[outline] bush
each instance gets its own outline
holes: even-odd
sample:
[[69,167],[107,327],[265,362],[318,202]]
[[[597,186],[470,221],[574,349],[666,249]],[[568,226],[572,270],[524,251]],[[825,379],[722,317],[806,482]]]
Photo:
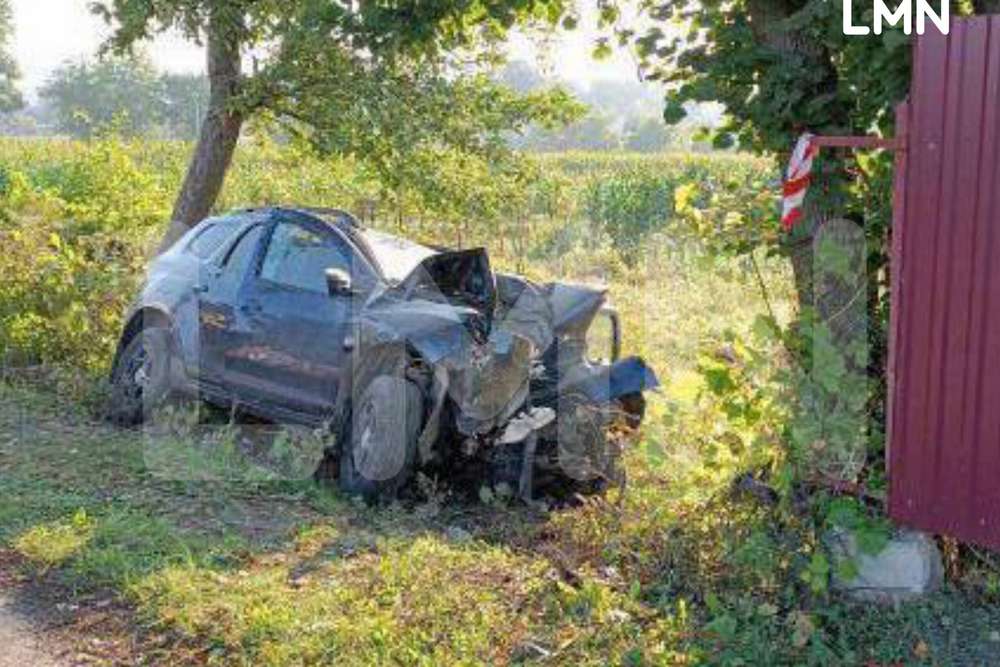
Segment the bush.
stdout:
[[120,331],[122,316],[141,276],[144,254],[139,245],[127,243],[108,233],[63,237],[61,227],[35,218],[0,231],[0,242],[5,251],[0,257],[0,348],[9,363],[17,365],[48,363],[65,364],[88,371],[105,370]]
[[601,225],[611,238],[614,245],[628,261],[633,263],[649,231],[664,229],[673,214],[673,183],[661,175],[648,174],[638,170],[630,170],[596,180],[590,184],[585,195],[585,209],[588,217]]

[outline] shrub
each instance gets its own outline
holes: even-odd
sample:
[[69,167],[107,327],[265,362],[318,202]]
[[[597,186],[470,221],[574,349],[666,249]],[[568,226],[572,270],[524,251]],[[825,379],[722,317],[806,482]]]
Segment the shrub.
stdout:
[[673,183],[661,175],[648,174],[638,170],[629,170],[592,181],[585,195],[585,210],[588,217],[601,225],[611,238],[614,245],[628,261],[634,261],[648,233],[666,226],[673,213]]

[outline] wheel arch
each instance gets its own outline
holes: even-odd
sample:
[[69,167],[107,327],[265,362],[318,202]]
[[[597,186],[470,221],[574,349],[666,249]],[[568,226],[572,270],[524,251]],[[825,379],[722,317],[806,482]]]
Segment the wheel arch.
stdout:
[[154,326],[173,330],[173,320],[165,310],[154,306],[144,306],[132,314],[125,326],[116,349],[115,355],[111,369],[113,374],[118,365],[122,352],[136,336],[148,326]]
[[[339,460],[338,471],[340,488],[348,493],[362,495],[367,502],[378,502],[381,498],[393,496],[412,473],[418,456],[418,442],[426,414],[427,398],[425,391],[410,375],[410,369],[417,360],[405,342],[396,340],[375,344],[357,355],[348,367],[342,380],[333,422],[333,428],[337,438],[335,454]],[[416,411],[404,413],[403,432],[409,433],[412,427],[412,440],[407,440],[404,466],[391,477],[368,477],[357,469],[357,463],[353,459],[356,407],[354,400],[365,392],[370,383],[382,376],[389,369],[402,371],[402,375],[397,377],[405,385],[407,393],[412,390]],[[410,405],[409,400],[405,400],[399,405]]]
[[[340,381],[332,417],[335,427],[340,425],[350,409],[354,388],[355,381],[367,378],[369,366],[378,367],[386,359],[396,355],[403,355],[408,365],[421,362],[427,363],[422,354],[406,341],[398,340],[392,340],[378,343],[363,350],[355,352],[345,368]],[[428,398],[425,393],[424,400]]]

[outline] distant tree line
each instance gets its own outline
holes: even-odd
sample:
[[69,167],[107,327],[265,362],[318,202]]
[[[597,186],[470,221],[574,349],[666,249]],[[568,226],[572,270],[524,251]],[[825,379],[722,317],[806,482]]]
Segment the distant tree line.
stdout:
[[[129,57],[114,56],[65,62],[53,72],[38,92],[38,100],[26,106],[16,84],[18,75],[16,65],[7,53],[0,48],[0,134],[24,136],[43,135],[63,135],[84,138],[105,132],[113,132],[119,135],[192,140],[197,135],[207,102],[208,84],[205,75],[164,73],[156,71],[149,58],[142,54]],[[0,33],[4,24],[0,16]]]
[[[83,138],[109,130],[127,136],[144,136],[190,140],[196,138],[208,103],[209,89],[207,78],[200,74],[175,74],[158,72],[148,57],[141,54],[129,57],[123,56],[67,62],[53,72],[40,91],[38,105],[0,120],[0,132],[12,134],[61,134]],[[688,122],[670,127],[662,119],[663,95],[657,86],[634,80],[601,80],[590,84],[566,83],[544,76],[532,63],[516,59],[497,70],[496,81],[523,95],[560,87],[587,106],[588,112],[570,125],[547,127],[533,125],[507,139],[514,149],[542,152],[577,150],[620,150],[654,152],[670,149],[708,149],[708,143],[700,139],[700,129],[718,126],[722,113],[709,105],[691,106]]]
[[516,59],[506,64],[497,74],[498,81],[521,93],[535,92],[555,87],[567,88],[573,96],[588,107],[588,112],[575,122],[564,127],[546,128],[534,126],[510,139],[512,146],[522,150],[545,152],[557,152],[573,150],[625,150],[639,152],[656,152],[668,149],[710,150],[707,130],[717,127],[722,122],[722,112],[715,104],[689,104],[687,111],[687,119],[678,125],[669,125],[663,120],[664,92],[658,84],[636,80],[598,80],[587,85],[574,82],[568,83],[543,75],[532,63]]

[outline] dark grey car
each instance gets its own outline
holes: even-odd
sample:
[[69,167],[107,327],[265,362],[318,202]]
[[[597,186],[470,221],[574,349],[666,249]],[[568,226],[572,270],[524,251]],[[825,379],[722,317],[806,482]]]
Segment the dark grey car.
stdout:
[[[617,315],[607,307],[605,290],[559,283],[537,284],[516,276],[492,272],[485,249],[455,250],[429,247],[363,227],[343,211],[289,208],[245,210],[203,221],[150,264],[148,279],[127,320],[113,365],[114,413],[120,422],[138,423],[172,392],[186,392],[269,419],[316,427],[330,424],[334,437],[318,475],[338,478],[345,489],[370,499],[395,493],[419,467],[484,470],[492,482],[508,482],[527,498],[544,478],[560,478],[590,488],[619,478],[620,436],[608,437],[612,422],[637,427],[644,409],[642,392],[658,385],[655,374],[639,358],[617,359],[620,336]],[[609,363],[590,362],[586,348],[587,329],[601,315],[611,318],[612,340]]]

